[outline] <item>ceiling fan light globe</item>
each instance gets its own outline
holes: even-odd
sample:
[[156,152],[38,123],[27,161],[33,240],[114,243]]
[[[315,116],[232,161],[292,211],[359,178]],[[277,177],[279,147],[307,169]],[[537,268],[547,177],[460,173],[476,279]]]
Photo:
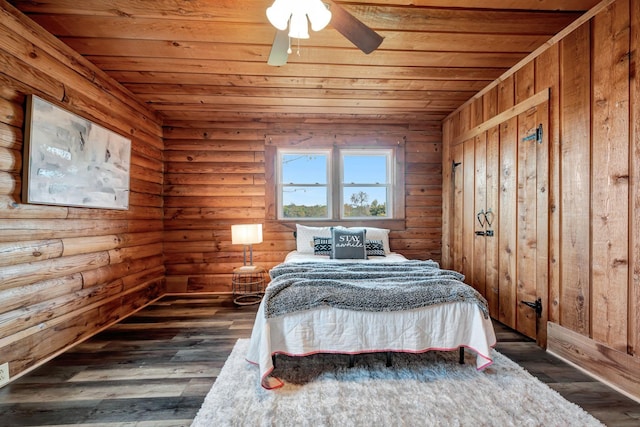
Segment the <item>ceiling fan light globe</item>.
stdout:
[[308,24],[307,15],[298,11],[294,11],[291,17],[289,28],[289,37],[301,39],[306,39],[310,38],[308,30]]
[[273,26],[279,30],[286,30],[291,14],[291,9],[288,0],[275,0],[272,6],[266,9],[266,14],[269,21]]
[[307,14],[311,23],[311,27],[313,31],[319,31],[325,28],[329,23],[331,19],[332,15],[326,5],[320,0],[311,0]]

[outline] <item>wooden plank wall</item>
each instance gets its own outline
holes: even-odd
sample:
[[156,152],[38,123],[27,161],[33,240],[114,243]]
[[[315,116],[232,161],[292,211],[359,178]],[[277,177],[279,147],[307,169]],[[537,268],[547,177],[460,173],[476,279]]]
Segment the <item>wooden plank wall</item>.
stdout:
[[[132,101],[130,94],[112,82],[107,76],[3,1],[0,3],[0,363],[8,362],[11,378],[20,375],[149,303],[164,293],[162,197],[163,170],[161,126],[159,118],[140,104]],[[62,107],[132,139],[130,209],[125,211],[30,205],[21,204],[21,181],[25,98],[26,94],[36,94]]]
[[275,201],[266,200],[265,157],[265,136],[276,134],[293,140],[307,134],[359,140],[372,136],[383,139],[388,135],[402,135],[406,137],[405,148],[405,226],[390,233],[391,249],[412,258],[440,260],[441,251],[442,161],[441,126],[439,122],[421,123],[415,126],[364,122],[356,119],[327,122],[322,120],[308,121],[285,118],[259,118],[242,121],[232,116],[217,116],[215,121],[207,122],[183,121],[167,121],[164,128],[166,169],[165,180],[165,248],[168,292],[229,292],[231,288],[231,272],[242,263],[242,247],[231,245],[230,225],[238,223],[263,223],[264,242],[253,246],[254,264],[269,268],[282,261],[287,252],[296,249],[292,232],[296,223],[286,224],[271,220],[265,221],[266,205]]
[[[638,243],[640,239],[638,167],[640,156],[640,87],[638,71],[640,20],[640,0],[617,0],[513,73],[506,75],[493,85],[498,88],[499,98],[520,101],[529,94],[551,87],[549,138],[550,142],[549,222],[549,294],[541,297],[550,300],[545,313],[554,327],[549,328],[549,348],[635,396],[640,396],[640,389],[629,378],[636,378],[640,363],[639,336],[640,316]],[[457,147],[448,145],[474,125],[466,119],[476,104],[474,99],[445,120],[445,153],[455,153]],[[446,267],[453,267],[458,252],[471,253],[473,248],[463,248],[451,235],[452,214],[448,200],[455,182],[443,182],[443,217],[445,242],[449,242]],[[498,101],[498,107],[485,120],[505,110],[511,104]],[[486,90],[474,97],[483,99],[494,96]],[[443,165],[451,164],[451,158],[444,157]]]

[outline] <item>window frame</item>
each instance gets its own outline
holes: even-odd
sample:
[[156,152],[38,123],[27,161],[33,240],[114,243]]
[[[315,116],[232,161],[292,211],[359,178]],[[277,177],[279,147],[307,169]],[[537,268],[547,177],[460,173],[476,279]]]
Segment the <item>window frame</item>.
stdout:
[[[279,134],[265,135],[265,220],[285,224],[304,223],[308,225],[328,226],[347,223],[351,226],[363,226],[367,225],[386,228],[394,230],[403,230],[405,226],[405,151],[406,137],[397,135],[387,135],[380,137],[373,137],[353,135],[346,136],[332,135],[322,136],[311,134],[299,134],[283,133]],[[303,150],[324,149],[332,149],[334,166],[339,160],[338,155],[340,149],[347,150],[387,149],[392,150],[393,162],[390,169],[394,179],[392,183],[392,206],[393,218],[385,217],[369,217],[343,218],[336,213],[337,205],[333,202],[331,217],[327,219],[309,218],[279,218],[278,211],[279,198],[277,188],[278,179],[277,154],[279,148],[284,149],[295,148]],[[337,200],[341,203],[343,195],[339,194]],[[339,169],[335,167],[331,170],[335,174]]]

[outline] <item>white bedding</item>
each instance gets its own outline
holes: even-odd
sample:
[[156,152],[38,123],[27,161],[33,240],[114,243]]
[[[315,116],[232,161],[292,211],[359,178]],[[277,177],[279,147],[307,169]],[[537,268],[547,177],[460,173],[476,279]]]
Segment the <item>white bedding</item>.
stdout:
[[[384,351],[403,352],[422,352],[432,350],[455,350],[462,346],[476,352],[476,369],[483,369],[492,363],[491,348],[497,343],[492,324],[477,305],[464,302],[445,303],[411,310],[388,312],[370,312],[339,309],[326,306],[269,318],[264,317],[264,299],[258,310],[252,333],[247,360],[259,366],[262,386],[270,390],[284,385],[280,380],[270,375],[273,370],[272,354],[302,356],[317,353],[334,353],[353,354]],[[294,251],[287,256],[284,262],[331,261],[328,256],[318,256]],[[404,262],[406,258],[400,254],[390,253],[385,257],[372,257],[368,260],[352,260],[356,262]]]

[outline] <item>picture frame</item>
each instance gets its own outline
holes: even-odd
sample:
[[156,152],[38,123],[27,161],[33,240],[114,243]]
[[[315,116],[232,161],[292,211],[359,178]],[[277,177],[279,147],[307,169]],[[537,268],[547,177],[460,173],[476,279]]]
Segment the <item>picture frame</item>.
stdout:
[[23,203],[125,210],[129,209],[131,140],[55,105],[35,95],[27,95],[26,106],[23,169],[23,182],[22,195]]

